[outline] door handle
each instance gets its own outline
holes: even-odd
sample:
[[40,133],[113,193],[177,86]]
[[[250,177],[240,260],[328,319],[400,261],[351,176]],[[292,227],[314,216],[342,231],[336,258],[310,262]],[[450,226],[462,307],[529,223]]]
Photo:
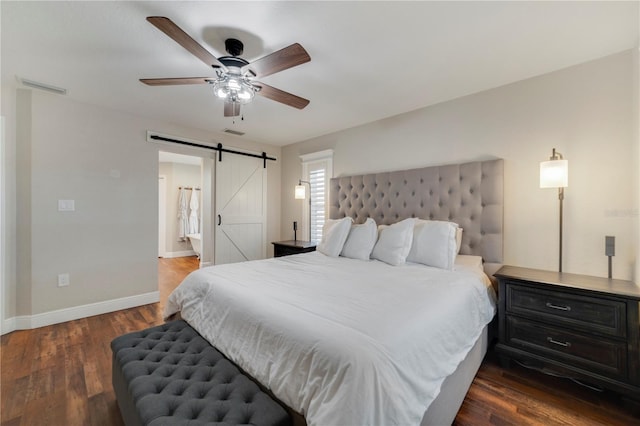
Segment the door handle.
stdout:
[[221,215],[219,214],[217,215],[218,219],[218,226],[222,225],[221,224]]

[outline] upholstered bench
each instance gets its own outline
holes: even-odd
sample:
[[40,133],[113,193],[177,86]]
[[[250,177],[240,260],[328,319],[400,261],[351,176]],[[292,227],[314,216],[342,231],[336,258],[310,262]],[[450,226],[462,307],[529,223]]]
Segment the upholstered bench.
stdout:
[[285,409],[270,397],[185,322],[181,320],[121,336],[111,342],[113,357],[112,377],[114,390],[123,420],[127,426],[148,425],[152,426],[167,425],[238,425],[242,424],[283,426],[289,425],[291,420]]

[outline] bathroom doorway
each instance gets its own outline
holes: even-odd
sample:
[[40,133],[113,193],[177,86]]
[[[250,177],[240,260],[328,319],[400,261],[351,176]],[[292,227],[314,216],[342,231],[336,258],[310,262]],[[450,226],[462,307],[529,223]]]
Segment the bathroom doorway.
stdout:
[[161,303],[165,302],[170,293],[188,273],[200,267],[200,255],[202,251],[202,245],[203,223],[202,218],[209,212],[203,211],[210,203],[203,189],[203,157],[180,154],[164,151],[159,151],[158,202],[158,225],[159,288]]
[[[168,258],[198,256],[201,251],[196,240],[201,233],[202,215],[202,157],[179,154],[163,151],[159,151],[159,177],[164,177],[164,185],[159,183],[159,191],[165,190],[164,194],[159,194],[159,222],[163,221],[162,214],[163,212],[165,225],[164,236],[158,236],[164,240],[165,252],[161,257]],[[188,236],[193,235],[193,240]]]

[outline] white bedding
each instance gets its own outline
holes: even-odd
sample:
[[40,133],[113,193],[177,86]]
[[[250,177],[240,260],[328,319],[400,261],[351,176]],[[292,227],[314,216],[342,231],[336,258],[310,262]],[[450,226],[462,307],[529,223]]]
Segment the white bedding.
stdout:
[[456,369],[495,312],[495,296],[486,276],[479,270],[459,264],[453,272],[410,263],[400,266],[391,266],[381,262],[329,257],[315,252],[271,259],[210,267],[195,271],[170,295],[165,311],[165,318],[179,311],[182,317],[217,348],[252,376],[266,386],[284,403],[305,416],[308,425],[418,425],[426,409],[437,395],[443,380]]

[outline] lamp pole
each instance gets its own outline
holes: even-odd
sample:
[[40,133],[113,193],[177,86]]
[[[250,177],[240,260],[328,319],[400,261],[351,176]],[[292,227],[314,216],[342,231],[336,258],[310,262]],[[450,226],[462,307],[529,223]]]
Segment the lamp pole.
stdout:
[[562,263],[563,241],[563,209],[564,191],[564,187],[558,188],[559,204],[559,272],[562,272],[562,267],[563,261]]
[[[564,191],[564,187],[558,187],[559,209],[559,269],[558,267],[559,272],[562,272],[562,268],[563,238],[563,209]],[[552,152],[552,156],[550,158],[551,161],[562,160],[563,156],[553,148]]]

